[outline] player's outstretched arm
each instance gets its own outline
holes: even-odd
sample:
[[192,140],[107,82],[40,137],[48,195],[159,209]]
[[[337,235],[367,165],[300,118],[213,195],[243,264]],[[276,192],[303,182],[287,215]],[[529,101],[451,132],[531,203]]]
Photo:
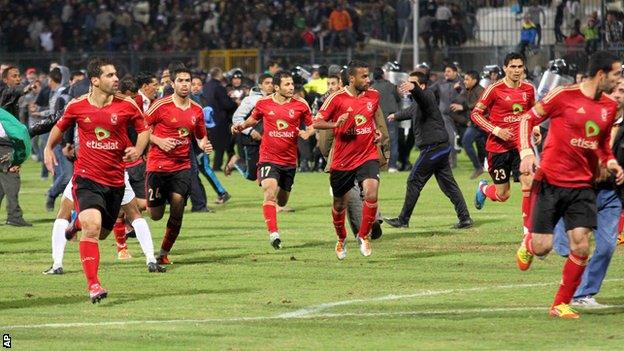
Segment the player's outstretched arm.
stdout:
[[299,137],[300,137],[304,140],[308,140],[310,136],[312,136],[315,132],[313,125],[309,125],[311,126],[307,126],[305,130],[299,130]]
[[253,118],[254,117],[249,117],[242,123],[233,125],[231,128],[231,132],[234,134],[240,133],[242,131],[250,127],[251,127],[255,126],[258,122],[259,121]]
[[58,165],[58,161],[55,156],[53,149],[59,144],[62,139],[62,133],[58,126],[54,126],[50,132],[46,146],[44,150],[44,162],[47,168],[50,173],[54,174],[54,167]]
[[323,120],[325,119],[320,114],[314,119],[313,126],[315,130],[333,129],[339,127],[345,122],[348,117],[349,113],[344,113],[346,114],[341,115],[336,122],[331,122]]

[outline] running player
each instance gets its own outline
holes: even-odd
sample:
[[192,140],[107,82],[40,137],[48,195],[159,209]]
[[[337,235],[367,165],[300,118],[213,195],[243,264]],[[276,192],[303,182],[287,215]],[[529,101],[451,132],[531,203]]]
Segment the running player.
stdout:
[[[488,153],[488,169],[494,184],[488,185],[487,180],[481,180],[478,185],[475,198],[475,207],[480,210],[484,205],[486,198],[496,202],[506,202],[510,196],[510,183],[512,176],[517,175],[520,162],[519,154],[516,147],[519,133],[518,128],[521,115],[532,107],[535,102],[535,87],[530,83],[522,80],[525,67],[524,57],[518,53],[510,53],[505,57],[504,64],[505,77],[487,88],[481,96],[471,114],[472,121],[488,134],[486,149]],[[527,233],[530,204],[529,197],[532,178],[525,174],[520,176],[523,196],[522,207],[524,234]]]
[[[284,207],[287,203],[294,181],[297,165],[297,141],[299,137],[307,140],[313,132],[311,111],[304,99],[294,96],[294,83],[292,75],[288,72],[278,72],[273,77],[273,86],[276,92],[258,100],[251,116],[242,123],[233,126],[232,131],[238,133],[256,125],[259,121],[263,121],[264,134],[260,148],[257,177],[264,193],[263,213],[269,234],[269,242],[276,249],[280,249],[282,244],[277,225],[277,206]],[[306,127],[305,131],[298,129],[303,123]]]
[[357,180],[364,195],[364,204],[362,212],[362,219],[357,238],[361,254],[369,257],[372,253],[369,236],[372,225],[375,221],[378,207],[377,201],[379,182],[379,158],[376,142],[378,138],[378,133],[375,123],[375,116],[379,107],[379,93],[373,89],[369,89],[370,83],[368,63],[356,60],[349,62],[348,69],[349,85],[330,96],[325,102],[318,113],[314,123],[314,129],[334,129],[334,142],[331,155],[330,182],[334,198],[332,212],[333,222],[338,238],[335,250],[337,257],[342,260],[346,257],[346,241],[345,214],[349,198],[349,192]]
[[[79,250],[91,300],[94,304],[107,296],[107,291],[101,285],[98,277],[99,261],[99,239],[104,239],[111,231],[119,212],[124,191],[124,162],[136,160],[142,153],[149,139],[149,132],[145,127],[142,113],[133,100],[116,94],[119,82],[115,67],[109,61],[94,58],[88,65],[88,73],[91,83],[91,92],[71,101],[68,105],[63,116],[52,130],[44,152],[46,166],[52,172],[57,162],[52,149],[61,141],[62,132],[73,124],[77,124],[79,139],[80,155],[74,166],[73,188],[76,210],[83,229]],[[128,125],[133,125],[138,134],[136,147],[130,144],[127,129]]]
[[540,166],[535,172],[531,196],[533,203],[531,230],[525,237],[516,255],[517,266],[523,271],[529,268],[534,255],[544,256],[553,248],[553,230],[560,218],[564,219],[570,242],[570,253],[564,265],[561,283],[550,310],[550,316],[565,318],[578,318],[579,314],[568,306],[580,282],[590,253],[590,234],[597,224],[596,196],[593,183],[599,163],[615,175],[617,184],[624,182],[624,173],[613,155],[609,141],[618,106],[616,100],[605,94],[612,91],[622,74],[622,62],[614,55],[604,50],[591,55],[588,65],[589,80],[577,85],[555,89],[525,114],[520,123],[520,154],[522,158],[520,170],[524,174],[533,174],[535,165],[535,156],[531,148],[529,128],[550,118],[550,128],[541,156]]
[[190,148],[192,142],[197,142],[201,150],[208,153],[213,150],[208,138],[204,122],[202,107],[190,98],[191,72],[186,68],[178,68],[172,73],[174,93],[155,102],[146,113],[146,122],[152,129],[151,141],[154,145],[149,149],[147,163],[147,204],[150,215],[153,220],[160,220],[164,216],[166,203],[170,203],[170,213],[158,260],[158,264],[171,264],[168,255],[180,232],[186,201],[190,193],[191,171]]

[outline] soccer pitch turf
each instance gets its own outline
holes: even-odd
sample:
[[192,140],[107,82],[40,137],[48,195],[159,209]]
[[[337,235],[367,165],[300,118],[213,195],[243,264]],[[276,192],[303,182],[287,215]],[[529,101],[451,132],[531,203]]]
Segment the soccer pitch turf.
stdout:
[[[505,204],[487,202],[483,211],[474,210],[473,200],[476,181],[469,180],[470,166],[463,154],[455,174],[476,224],[469,230],[450,230],[457,219],[452,206],[432,178],[422,194],[408,229],[391,229],[385,224],[383,237],[372,242],[373,256],[362,257],[349,230],[347,259],[338,262],[334,253],[335,236],[331,220],[328,175],[317,173],[297,173],[289,205],[297,211],[277,214],[284,247],[280,252],[270,247],[261,210],[262,194],[256,183],[244,181],[236,174],[228,178],[219,175],[232,197],[229,203],[216,207],[216,213],[185,213],[183,228],[170,256],[173,263],[165,274],[148,274],[136,239],[128,239],[133,260],[117,262],[113,236],[101,242],[100,277],[110,296],[97,305],[90,304],[75,242],[68,244],[64,262],[65,276],[46,276],[40,273],[51,265],[50,238],[54,213],[44,212],[44,193],[50,183],[39,180],[39,166],[31,161],[23,168],[20,198],[26,219],[36,224],[31,228],[0,227],[0,249],[2,261],[0,293],[0,332],[10,335],[14,350],[320,350],[355,349],[359,350],[422,349],[440,350],[489,349],[624,349],[623,319],[624,287],[622,248],[617,249],[598,301],[615,307],[583,313],[580,320],[559,320],[548,317],[547,311],[560,280],[563,259],[553,254],[543,261],[537,260],[528,272],[521,272],[515,267],[514,254],[521,237],[520,184],[512,184],[512,198]],[[407,173],[381,174],[380,209],[385,216],[395,216],[401,210]],[[167,219],[155,223],[148,219],[158,251]],[[216,197],[207,186],[210,200]],[[0,216],[4,223],[4,207]]]

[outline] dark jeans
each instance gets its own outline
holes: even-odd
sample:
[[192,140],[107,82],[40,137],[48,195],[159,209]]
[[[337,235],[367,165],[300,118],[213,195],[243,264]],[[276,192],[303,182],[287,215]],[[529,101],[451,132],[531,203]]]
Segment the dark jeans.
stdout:
[[399,130],[398,125],[396,121],[387,121],[387,125],[389,136],[390,147],[390,151],[389,168],[397,168],[397,163],[399,151],[399,143],[398,134]]
[[55,166],[55,170],[54,181],[47,194],[49,197],[56,198],[63,193],[65,188],[71,179],[73,174],[73,163],[71,162],[63,155],[61,146],[57,145],[54,149],[54,153],[56,158],[58,162],[58,166]]
[[[471,124],[466,130],[463,136],[462,141],[462,146],[466,152],[475,170],[483,167],[483,163],[486,156],[485,145],[486,137],[485,133],[475,126]],[[474,144],[476,144],[476,153],[475,151]]]
[[191,161],[191,190],[190,197],[192,206],[192,210],[200,210],[207,207],[207,201],[205,189],[199,177],[199,170],[196,156],[198,152],[191,146],[191,153],[190,157]]
[[454,206],[459,220],[462,221],[469,219],[470,217],[466,204],[460,189],[455,180],[448,159],[453,146],[445,143],[440,145],[423,147],[419,157],[413,167],[407,181],[407,189],[403,206],[399,217],[403,223],[409,223],[409,221],[422,190],[432,175],[435,175],[438,184],[443,193],[450,199]]

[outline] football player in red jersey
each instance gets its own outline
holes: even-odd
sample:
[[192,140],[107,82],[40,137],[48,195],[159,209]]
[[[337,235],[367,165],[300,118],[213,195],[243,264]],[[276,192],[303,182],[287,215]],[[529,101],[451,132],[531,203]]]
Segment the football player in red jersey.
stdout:
[[191,86],[191,71],[185,68],[179,68],[173,72],[173,85],[174,93],[153,103],[147,112],[145,118],[152,131],[150,139],[154,145],[149,149],[147,161],[147,173],[146,182],[148,209],[152,220],[160,220],[164,215],[166,203],[170,203],[170,213],[158,260],[158,264],[171,264],[168,255],[179,234],[182,222],[185,204],[190,192],[191,172],[190,147],[192,142],[197,142],[200,149],[207,153],[212,152],[212,146],[208,140],[203,115],[202,107],[190,98]]
[[[486,198],[498,202],[506,202],[510,196],[510,180],[519,173],[520,158],[516,147],[519,133],[518,129],[520,118],[524,112],[528,111],[535,104],[535,87],[522,79],[525,67],[524,57],[518,53],[510,53],[505,57],[504,64],[505,77],[489,86],[482,94],[471,114],[472,121],[488,134],[486,149],[488,153],[488,169],[494,184],[488,185],[487,180],[481,180],[478,185],[475,197],[475,207],[480,210],[484,206]],[[522,207],[524,234],[528,233],[528,223],[530,215],[530,203],[529,198],[532,179],[530,175],[520,175],[523,196]],[[535,128],[535,134],[539,139],[539,128]]]
[[[297,141],[299,137],[307,140],[314,131],[312,127],[312,117],[310,108],[305,100],[294,95],[294,83],[292,75],[288,72],[283,71],[276,73],[273,77],[273,85],[275,89],[275,93],[262,98],[257,102],[251,116],[242,123],[232,127],[233,133],[238,133],[262,121],[264,130],[259,156],[259,160],[257,169],[259,182],[264,192],[263,213],[268,230],[270,244],[276,249],[280,249],[282,244],[278,230],[276,214],[277,206],[283,207],[287,204],[294,180],[297,164]],[[298,128],[303,124],[307,127],[305,131]]]
[[370,83],[368,63],[356,60],[349,62],[348,69],[349,85],[328,97],[319,111],[314,123],[314,129],[334,129],[334,140],[330,170],[330,181],[334,198],[332,211],[333,221],[338,238],[335,250],[337,257],[342,260],[346,257],[346,246],[345,211],[349,198],[348,194],[356,181],[359,183],[364,195],[364,203],[362,213],[362,220],[358,234],[358,242],[361,254],[369,257],[372,253],[369,236],[372,225],[376,218],[379,181],[379,163],[376,143],[380,135],[375,123],[375,116],[379,108],[379,93],[373,89],[369,89]]
[[544,256],[552,249],[554,227],[560,218],[564,219],[570,245],[570,253],[564,265],[561,283],[550,310],[550,316],[564,318],[578,318],[579,314],[568,306],[580,282],[590,253],[590,234],[597,224],[596,194],[593,185],[596,171],[600,164],[615,175],[617,184],[624,183],[624,172],[613,155],[610,145],[610,136],[618,106],[617,101],[606,94],[613,90],[622,74],[622,62],[614,55],[604,50],[591,55],[588,66],[589,80],[577,85],[555,89],[523,116],[520,125],[520,155],[522,159],[520,169],[524,174],[533,174],[536,160],[530,145],[530,127],[550,118],[549,133],[542,152],[540,165],[535,172],[531,193],[533,208],[531,227],[516,254],[516,260],[520,270],[528,270],[534,255]]
[[[143,114],[134,101],[116,93],[119,81],[115,67],[107,60],[95,59],[88,64],[88,75],[91,81],[91,92],[71,101],[68,105],[63,116],[51,132],[44,152],[45,164],[51,172],[57,161],[52,150],[61,140],[62,132],[75,123],[78,129],[80,156],[74,164],[73,190],[76,209],[83,231],[79,249],[84,272],[87,280],[91,300],[94,304],[107,296],[107,292],[101,285],[98,277],[99,259],[99,239],[103,239],[111,232],[119,211],[124,191],[124,162],[136,160],[141,155],[149,140],[149,132],[145,127]],[[129,124],[133,126],[138,134],[136,146],[130,143],[127,130]]]

